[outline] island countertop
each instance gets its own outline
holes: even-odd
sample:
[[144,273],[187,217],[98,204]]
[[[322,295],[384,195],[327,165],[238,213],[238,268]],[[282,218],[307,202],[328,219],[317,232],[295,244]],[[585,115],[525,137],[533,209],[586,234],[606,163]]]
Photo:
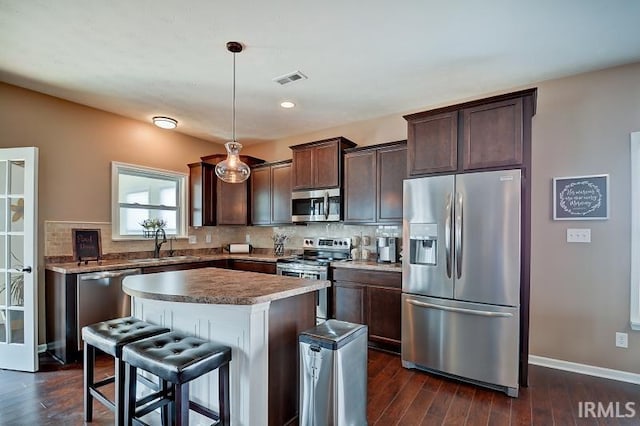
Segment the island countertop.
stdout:
[[284,276],[208,267],[181,271],[174,271],[128,276],[123,280],[122,287],[126,294],[136,297],[173,302],[180,302],[210,304],[249,305],[269,302],[330,287],[331,283],[327,280],[310,280]]

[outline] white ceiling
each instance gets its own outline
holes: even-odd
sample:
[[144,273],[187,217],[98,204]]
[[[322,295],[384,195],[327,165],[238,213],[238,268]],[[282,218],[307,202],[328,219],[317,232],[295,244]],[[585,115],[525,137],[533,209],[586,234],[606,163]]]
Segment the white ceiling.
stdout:
[[[155,115],[167,115],[178,119],[180,132],[217,142],[231,138],[232,55],[224,47],[229,39],[242,42],[246,49],[237,56],[237,137],[244,144],[276,139],[347,123],[416,109],[563,76],[640,60],[640,0],[485,0],[481,2],[458,0],[340,0],[263,1],[163,0],[0,0],[0,80],[147,122]],[[281,87],[271,79],[298,69],[310,78]],[[279,102],[286,99],[298,104],[292,111],[279,108]]]

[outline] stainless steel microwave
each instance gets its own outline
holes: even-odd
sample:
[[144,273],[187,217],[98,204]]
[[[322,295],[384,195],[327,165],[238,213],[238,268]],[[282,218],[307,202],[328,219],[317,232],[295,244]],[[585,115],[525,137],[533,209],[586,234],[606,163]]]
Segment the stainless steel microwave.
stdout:
[[292,192],[292,222],[320,222],[341,221],[342,203],[340,188],[305,191],[298,191]]

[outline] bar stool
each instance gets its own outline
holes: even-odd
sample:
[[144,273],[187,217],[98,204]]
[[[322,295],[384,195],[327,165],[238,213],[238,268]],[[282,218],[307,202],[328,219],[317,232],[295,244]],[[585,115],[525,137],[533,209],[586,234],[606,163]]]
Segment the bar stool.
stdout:
[[[125,415],[125,365],[122,359],[122,349],[126,344],[150,337],[169,332],[168,328],[153,325],[133,317],[126,317],[106,321],[82,327],[82,337],[84,341],[84,417],[86,422],[91,422],[93,415],[93,402],[94,398],[109,408],[115,415],[115,425],[124,425]],[[95,355],[96,348],[114,357],[115,361],[115,371],[114,375],[94,383]],[[114,401],[109,400],[98,388],[115,382],[115,396]]]
[[[136,410],[136,377],[138,368],[152,374],[169,383],[172,391],[158,400],[163,405],[173,405],[172,412],[176,425],[189,425],[189,410],[191,409],[217,422],[216,424],[226,426],[230,425],[229,395],[229,363],[231,359],[231,348],[173,330],[172,332],[144,339],[127,345],[123,350],[123,360],[127,365],[127,372],[126,376],[127,388],[126,420],[128,425],[151,410]],[[219,409],[217,413],[189,399],[189,382],[216,369],[218,370],[218,391]],[[154,403],[154,409],[159,406]]]

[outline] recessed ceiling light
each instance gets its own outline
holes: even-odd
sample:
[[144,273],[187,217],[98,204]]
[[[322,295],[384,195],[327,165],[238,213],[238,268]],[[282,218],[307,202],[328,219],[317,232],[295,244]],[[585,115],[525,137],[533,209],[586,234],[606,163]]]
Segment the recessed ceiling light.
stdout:
[[158,127],[165,129],[175,129],[177,126],[177,120],[174,119],[169,117],[168,117],[157,116],[153,117],[153,123]]
[[283,108],[287,108],[287,109],[295,107],[295,103],[294,103],[290,101],[284,101],[280,103],[280,106]]

